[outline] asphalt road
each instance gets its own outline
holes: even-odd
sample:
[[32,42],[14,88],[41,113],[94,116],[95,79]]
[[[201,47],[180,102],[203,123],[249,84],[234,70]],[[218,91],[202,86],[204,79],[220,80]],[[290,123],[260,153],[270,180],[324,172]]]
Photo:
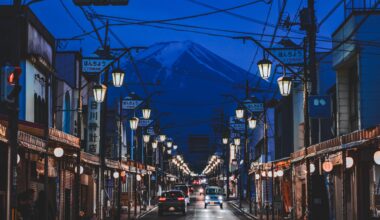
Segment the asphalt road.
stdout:
[[162,216],[158,216],[157,208],[148,214],[142,217],[141,219],[146,220],[154,220],[158,219],[173,220],[187,220],[200,219],[204,220],[208,219],[213,220],[222,219],[235,220],[245,220],[249,219],[227,203],[225,203],[223,209],[218,206],[210,206],[206,209],[204,209],[203,197],[192,198],[192,204],[188,208],[187,215],[183,217],[181,213],[166,213]]

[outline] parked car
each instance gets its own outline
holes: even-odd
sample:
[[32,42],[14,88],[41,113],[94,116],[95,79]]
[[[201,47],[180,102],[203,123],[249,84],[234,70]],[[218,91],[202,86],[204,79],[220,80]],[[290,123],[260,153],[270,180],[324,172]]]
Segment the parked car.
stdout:
[[190,186],[183,184],[176,184],[178,185],[174,185],[173,189],[175,190],[179,190],[183,192],[185,196],[186,204],[189,205],[190,205],[190,196],[191,190]]
[[221,188],[216,186],[210,186],[206,188],[205,193],[205,199],[204,208],[207,209],[207,206],[212,205],[216,205],[220,206],[221,209],[223,209],[223,192]]
[[185,200],[185,196],[183,192],[179,190],[169,190],[171,191],[163,192],[161,195],[158,200],[158,215],[161,216],[166,212],[180,212],[184,215],[186,215],[187,209],[186,201]]

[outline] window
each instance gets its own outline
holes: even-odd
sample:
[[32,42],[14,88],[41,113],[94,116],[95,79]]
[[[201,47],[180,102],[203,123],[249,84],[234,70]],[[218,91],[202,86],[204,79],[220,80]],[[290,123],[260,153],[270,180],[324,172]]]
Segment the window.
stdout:
[[350,130],[353,131],[358,130],[358,83],[359,78],[358,80],[357,68],[355,64],[354,66],[350,68],[349,73],[349,114],[350,126]]

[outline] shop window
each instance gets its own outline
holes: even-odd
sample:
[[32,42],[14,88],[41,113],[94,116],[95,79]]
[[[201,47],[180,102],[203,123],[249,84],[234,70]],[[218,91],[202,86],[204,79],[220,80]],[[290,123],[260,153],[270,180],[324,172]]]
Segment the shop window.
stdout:
[[374,197],[370,198],[371,205],[370,210],[371,208],[372,217],[376,217],[379,218],[380,216],[380,166],[376,165],[373,165],[372,174],[372,181],[370,187],[370,195],[374,195],[372,196]]

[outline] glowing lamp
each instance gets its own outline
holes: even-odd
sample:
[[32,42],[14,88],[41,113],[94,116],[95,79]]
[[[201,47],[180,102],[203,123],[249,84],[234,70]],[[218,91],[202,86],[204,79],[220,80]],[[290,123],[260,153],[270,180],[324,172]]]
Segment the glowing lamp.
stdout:
[[56,147],[53,152],[55,157],[60,158],[64,155],[64,151],[63,148],[59,147]]
[[323,161],[322,167],[325,172],[327,172],[327,173],[332,171],[333,169],[333,165],[331,161],[325,161],[324,163]]
[[354,161],[352,157],[346,157],[346,167],[347,169],[351,168],[354,164]]

